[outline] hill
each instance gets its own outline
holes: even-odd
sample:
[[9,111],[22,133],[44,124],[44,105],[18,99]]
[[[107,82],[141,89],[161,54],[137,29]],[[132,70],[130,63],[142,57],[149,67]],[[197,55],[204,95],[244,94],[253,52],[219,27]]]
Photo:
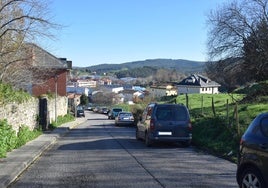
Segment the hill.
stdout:
[[147,67],[153,67],[158,69],[161,68],[170,69],[174,69],[180,72],[184,73],[203,72],[205,62],[197,61],[184,60],[180,59],[176,60],[172,59],[146,59],[148,60],[130,62],[119,64],[103,64],[91,66],[83,68],[81,68],[77,67],[73,69],[86,69],[91,71],[92,72],[97,72],[98,74],[106,72],[110,72],[112,71],[114,72],[122,70],[128,70],[136,68]]

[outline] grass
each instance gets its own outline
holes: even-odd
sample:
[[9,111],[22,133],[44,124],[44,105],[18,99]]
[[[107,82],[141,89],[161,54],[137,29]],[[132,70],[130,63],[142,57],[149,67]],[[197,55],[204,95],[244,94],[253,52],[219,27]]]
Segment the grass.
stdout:
[[70,122],[75,120],[75,117],[74,116],[70,114],[67,114],[63,116],[58,116],[57,118],[57,122],[53,121],[49,126],[50,129],[54,129],[61,125],[65,123]]
[[[220,156],[225,157],[233,161],[236,161],[237,151],[238,153],[239,141],[241,136],[247,128],[251,121],[259,114],[268,111],[268,102],[260,102],[260,100],[254,102],[252,101],[249,103],[240,103],[246,95],[242,94],[219,94],[215,95],[201,94],[188,94],[188,105],[190,113],[193,123],[193,143],[199,147],[203,149],[207,150]],[[177,97],[177,103],[187,104],[186,99],[186,95],[181,95]],[[213,97],[215,114],[214,116],[212,105],[212,99]],[[235,113],[235,109],[237,105],[238,118],[236,118]]]

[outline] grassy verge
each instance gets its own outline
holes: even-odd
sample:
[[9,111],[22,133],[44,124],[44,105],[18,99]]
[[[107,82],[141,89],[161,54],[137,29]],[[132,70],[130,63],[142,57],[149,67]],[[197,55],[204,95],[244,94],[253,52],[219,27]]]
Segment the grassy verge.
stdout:
[[67,114],[64,116],[58,116],[57,121],[58,122],[53,121],[49,126],[50,129],[54,129],[61,125],[65,123],[70,122],[75,120],[75,117],[71,114]]
[[[193,124],[193,144],[205,150],[215,154],[222,157],[226,158],[232,161],[236,161],[239,144],[241,136],[247,128],[251,121],[260,113],[267,112],[268,110],[268,106],[267,102],[263,101],[253,102],[247,103],[241,102],[245,95],[239,94],[231,94],[208,95],[192,94],[188,96],[188,105],[190,113],[192,118]],[[182,95],[177,97],[177,103],[182,103],[186,105],[186,96]]]

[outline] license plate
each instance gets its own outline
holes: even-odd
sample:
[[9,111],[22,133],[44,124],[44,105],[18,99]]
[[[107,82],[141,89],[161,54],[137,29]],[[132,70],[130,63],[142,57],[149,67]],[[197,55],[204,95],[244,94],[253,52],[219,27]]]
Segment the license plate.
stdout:
[[158,132],[158,135],[166,135],[164,136],[170,135],[168,136],[172,135],[172,132]]

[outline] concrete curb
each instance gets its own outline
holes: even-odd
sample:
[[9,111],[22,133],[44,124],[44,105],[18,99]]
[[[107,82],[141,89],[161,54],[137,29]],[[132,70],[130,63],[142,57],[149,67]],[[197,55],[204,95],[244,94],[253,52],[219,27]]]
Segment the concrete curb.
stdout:
[[57,141],[57,139],[65,135],[72,129],[76,127],[87,120],[86,118],[77,118],[75,121],[64,124],[59,127],[55,129],[51,132],[42,134],[36,139],[29,142],[25,145],[8,153],[6,158],[0,158],[0,188],[4,188],[8,186],[17,179],[20,174],[32,164],[35,160],[39,158],[42,154],[46,150]]

